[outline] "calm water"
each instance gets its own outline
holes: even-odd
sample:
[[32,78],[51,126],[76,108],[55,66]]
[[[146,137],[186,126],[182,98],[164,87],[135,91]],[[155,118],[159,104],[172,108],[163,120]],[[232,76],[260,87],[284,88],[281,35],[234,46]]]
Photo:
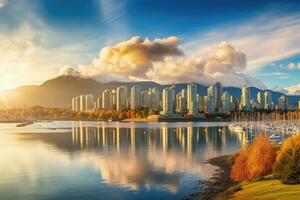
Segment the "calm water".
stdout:
[[16,124],[0,124],[0,199],[20,199],[24,200],[45,199],[153,199],[180,199],[201,188],[196,188],[198,179],[205,179],[214,173],[215,167],[205,163],[207,159],[218,156],[232,153],[238,150],[248,135],[232,133],[226,128],[226,123],[107,123],[86,122],[50,122],[46,123],[38,123],[17,129]]

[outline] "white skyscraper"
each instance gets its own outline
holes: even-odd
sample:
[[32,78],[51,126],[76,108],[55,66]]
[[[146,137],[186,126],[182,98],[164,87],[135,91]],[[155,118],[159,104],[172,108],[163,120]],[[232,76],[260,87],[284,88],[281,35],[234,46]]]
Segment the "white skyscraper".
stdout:
[[264,107],[264,102],[262,92],[258,91],[257,96],[257,109],[263,109]]
[[195,83],[191,83],[187,85],[187,103],[188,111],[190,115],[197,115],[198,111],[196,110],[198,110],[197,105],[197,84]]
[[172,94],[173,96],[172,88],[165,88],[164,90],[163,88],[162,99],[162,109],[161,114],[164,115],[172,115],[173,113],[173,103]]
[[80,101],[79,105],[80,103],[80,107],[79,111],[81,112],[85,112],[86,108],[86,96],[85,95],[81,95],[79,99],[80,99],[79,103]]
[[278,109],[282,111],[287,111],[288,109],[288,100],[286,96],[283,95],[279,98],[278,103]]
[[[98,97],[97,100],[96,105],[97,109],[102,109],[102,97]],[[101,94],[101,96],[102,96],[102,95]]]
[[265,91],[264,94],[264,109],[267,110],[271,110],[272,108],[272,96],[270,91]]
[[126,109],[127,105],[127,88],[124,86],[122,86],[117,88],[116,107],[117,111],[124,111]]
[[215,112],[216,111],[215,106],[215,96],[216,94],[215,89],[213,85],[212,84],[209,88],[208,86],[207,92],[207,96],[206,111],[209,113]]
[[116,110],[117,102],[117,91],[116,90],[112,90],[112,105],[113,105],[112,109],[115,110]]
[[223,89],[220,82],[216,82],[213,86],[214,95],[214,99],[215,109],[217,111],[221,111],[222,105],[222,99]]
[[141,91],[141,106],[145,108],[149,108],[150,101],[149,92],[150,91],[145,90],[143,91]]
[[130,96],[131,104],[131,110],[136,110],[141,108],[141,88],[137,86],[133,86],[131,89],[131,98]]
[[241,101],[243,109],[243,110],[248,111],[252,110],[251,109],[251,95],[250,88],[248,88],[245,86],[243,86],[242,89],[242,97]]
[[298,109],[300,109],[300,101],[298,101]]
[[113,108],[113,104],[112,91],[110,90],[104,90],[102,93],[102,108],[106,110],[112,110]]
[[229,112],[230,110],[230,96],[228,92],[226,91],[225,91],[222,96],[222,111],[225,112]]
[[85,96],[86,100],[86,102],[85,111],[93,111],[94,109],[94,95],[93,94],[89,94]]
[[155,88],[149,88],[148,94],[149,98],[149,108],[151,108],[153,110],[159,111],[160,105],[160,92],[158,88],[154,87]]
[[72,100],[72,111],[76,111],[76,97],[73,97]]

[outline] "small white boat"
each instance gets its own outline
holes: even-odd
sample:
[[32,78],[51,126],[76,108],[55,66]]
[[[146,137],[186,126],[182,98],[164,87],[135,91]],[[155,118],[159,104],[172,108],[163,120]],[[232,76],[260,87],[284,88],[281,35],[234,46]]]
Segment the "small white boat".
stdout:
[[273,135],[269,136],[269,139],[274,140],[280,140],[281,138],[281,136],[277,134],[271,134]]

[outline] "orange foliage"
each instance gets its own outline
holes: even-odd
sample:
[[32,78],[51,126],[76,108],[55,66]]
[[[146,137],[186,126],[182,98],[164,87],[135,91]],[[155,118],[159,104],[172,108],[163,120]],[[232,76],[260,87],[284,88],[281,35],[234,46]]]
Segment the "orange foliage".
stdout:
[[248,149],[244,149],[240,151],[235,161],[235,163],[232,168],[231,173],[231,178],[236,181],[242,181],[247,179],[248,177],[247,162],[249,154],[249,150]]
[[262,135],[260,136],[259,136],[255,139],[249,155],[248,160],[247,167],[249,172],[249,176],[248,179],[252,180],[269,174],[272,173],[272,168],[276,160],[277,152],[277,150],[273,144],[269,142],[266,136]]
[[253,145],[249,148],[241,150],[241,151],[236,159],[235,163],[232,167],[231,174],[232,179],[236,181],[251,180],[256,179],[269,174],[272,172],[272,168],[276,160],[277,151],[277,147],[268,141],[267,137],[263,135],[257,137],[254,141]]
[[300,134],[297,135],[289,138],[283,143],[281,150],[278,155],[274,167],[274,174],[281,179],[282,182],[288,184],[299,184],[300,182]]

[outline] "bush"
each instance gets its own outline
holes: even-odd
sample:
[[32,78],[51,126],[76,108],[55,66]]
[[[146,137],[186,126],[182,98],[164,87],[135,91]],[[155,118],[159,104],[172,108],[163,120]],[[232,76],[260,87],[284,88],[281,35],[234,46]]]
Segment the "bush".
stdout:
[[253,180],[261,178],[261,177],[272,173],[272,168],[276,160],[277,151],[277,147],[268,141],[267,136],[261,135],[255,139],[253,144],[250,148],[242,149],[236,159],[231,171],[231,175],[232,179],[236,181]]
[[248,174],[247,165],[248,158],[249,154],[249,150],[248,149],[244,149],[240,151],[240,152],[236,158],[234,165],[232,166],[231,173],[231,178],[236,181],[240,181],[247,180],[249,176]]
[[300,182],[300,135],[299,135],[289,138],[283,143],[282,148],[276,160],[276,162],[274,166],[274,175],[281,179],[282,182],[286,184],[299,184]]
[[277,148],[273,144],[269,142],[266,136],[262,135],[260,136],[259,136],[255,139],[249,155],[248,160],[247,166],[249,173],[248,172],[249,177],[248,178],[249,180],[253,180],[269,174],[272,173],[273,169],[272,169],[274,164],[276,160],[277,152]]

